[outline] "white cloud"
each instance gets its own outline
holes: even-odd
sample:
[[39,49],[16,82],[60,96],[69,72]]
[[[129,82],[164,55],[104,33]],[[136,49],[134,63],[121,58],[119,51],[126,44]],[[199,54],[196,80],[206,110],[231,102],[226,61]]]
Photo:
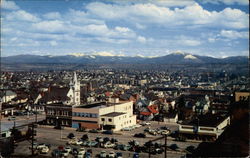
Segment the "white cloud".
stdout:
[[126,20],[133,23],[148,24],[159,24],[163,26],[169,26],[182,25],[186,26],[187,24],[192,25],[200,25],[208,27],[219,27],[217,26],[232,28],[248,28],[248,14],[238,9],[227,8],[219,12],[215,11],[210,11],[206,10],[201,6],[197,3],[193,3],[183,8],[177,8],[171,9],[167,7],[162,6],[158,6],[154,4],[149,3],[145,3],[129,5],[107,4],[99,2],[94,2],[87,5],[86,8],[88,12],[94,15],[107,20],[113,20],[117,19]]
[[141,29],[145,29],[147,27],[144,25],[142,25],[138,23],[135,24],[136,28]]
[[239,4],[240,5],[249,5],[249,0],[199,0],[199,2],[204,3],[218,4],[223,3],[227,5]]
[[182,36],[184,35],[180,36],[176,36],[175,38],[175,42],[179,44],[179,45],[190,46],[197,46],[202,44],[201,40],[190,38],[192,37]]
[[50,41],[50,45],[53,46],[57,46],[59,44],[55,41]]
[[17,10],[19,11],[14,11],[10,13],[7,14],[6,17],[7,20],[11,20],[15,21],[16,20],[21,21],[36,22],[40,20],[37,16],[34,15],[23,10]]
[[223,38],[224,37],[231,39],[236,39],[241,38],[245,39],[249,38],[249,32],[245,32],[245,31],[240,32],[232,30],[221,30],[220,34]]
[[44,21],[32,24],[32,27],[37,30],[47,32],[61,32],[66,30],[67,28],[64,24],[64,22],[62,21],[56,20],[52,20],[54,21]]
[[137,38],[137,42],[138,41],[141,43],[146,43],[146,41],[147,41],[145,37],[141,36],[138,36]]
[[47,13],[43,15],[44,17],[44,18],[52,20],[55,19],[59,20],[57,19],[61,19],[61,14],[58,12],[50,12],[48,13]]
[[1,7],[2,9],[11,10],[18,10],[19,8],[20,7],[16,5],[14,1],[9,1],[3,0],[1,3]]

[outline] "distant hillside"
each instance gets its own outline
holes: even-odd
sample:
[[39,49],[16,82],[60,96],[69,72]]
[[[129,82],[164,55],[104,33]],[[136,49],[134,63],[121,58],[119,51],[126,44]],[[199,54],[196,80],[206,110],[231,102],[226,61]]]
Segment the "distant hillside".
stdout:
[[238,56],[223,58],[216,58],[205,56],[194,55],[186,53],[178,52],[163,56],[151,58],[137,56],[133,57],[125,56],[106,56],[90,55],[76,56],[72,55],[56,56],[50,56],[28,55],[22,55],[3,57],[2,56],[1,61],[4,65],[4,63],[9,64],[19,63],[26,64],[37,64],[35,63],[44,64],[52,63],[59,64],[114,64],[203,64],[210,63],[208,64],[217,63],[234,64],[244,63],[248,63],[248,57],[244,56]]

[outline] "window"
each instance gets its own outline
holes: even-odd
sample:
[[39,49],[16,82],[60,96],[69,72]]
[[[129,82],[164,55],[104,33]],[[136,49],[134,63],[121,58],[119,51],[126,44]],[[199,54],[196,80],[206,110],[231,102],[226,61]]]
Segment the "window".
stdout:
[[105,121],[105,118],[100,119],[103,121]]
[[109,122],[112,122],[112,119],[108,119]]

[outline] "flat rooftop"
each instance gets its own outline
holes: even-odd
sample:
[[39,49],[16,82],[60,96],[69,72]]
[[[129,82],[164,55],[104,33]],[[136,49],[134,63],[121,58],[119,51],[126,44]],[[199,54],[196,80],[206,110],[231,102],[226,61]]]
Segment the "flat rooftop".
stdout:
[[198,119],[188,120],[183,122],[182,125],[186,125],[197,126],[199,123],[199,126],[214,127],[218,126],[218,125],[228,117],[228,115],[224,114],[205,114],[207,115],[202,115],[197,118]]
[[106,115],[102,115],[100,116],[110,117],[114,117],[125,114],[126,113],[118,112],[111,112],[113,113],[104,114]]
[[87,108],[85,109],[98,108],[107,107],[107,106],[106,102],[95,102],[97,103],[92,103],[78,106],[73,107],[76,108]]

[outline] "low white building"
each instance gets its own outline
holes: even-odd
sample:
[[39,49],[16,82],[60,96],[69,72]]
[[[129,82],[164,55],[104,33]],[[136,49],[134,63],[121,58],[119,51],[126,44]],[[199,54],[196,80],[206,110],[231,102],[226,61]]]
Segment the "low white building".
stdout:
[[189,121],[184,122],[181,124],[179,124],[179,134],[184,137],[189,138],[189,137],[194,138],[202,138],[200,139],[207,138],[211,138],[214,140],[218,138],[224,131],[227,126],[230,125],[230,116],[229,116],[225,114],[207,114],[201,116],[196,119]]
[[[101,114],[102,113],[106,113],[106,114],[100,115],[99,120],[99,124],[103,127],[110,127],[115,131],[120,130],[123,128],[131,126],[136,125],[136,115],[133,115],[133,102],[120,102],[118,98],[111,98],[115,100],[115,101],[110,100],[111,103],[110,104],[113,106],[109,106],[105,108],[100,109]],[[114,105],[112,105],[113,104],[114,102]],[[107,113],[105,112],[109,112]]]

